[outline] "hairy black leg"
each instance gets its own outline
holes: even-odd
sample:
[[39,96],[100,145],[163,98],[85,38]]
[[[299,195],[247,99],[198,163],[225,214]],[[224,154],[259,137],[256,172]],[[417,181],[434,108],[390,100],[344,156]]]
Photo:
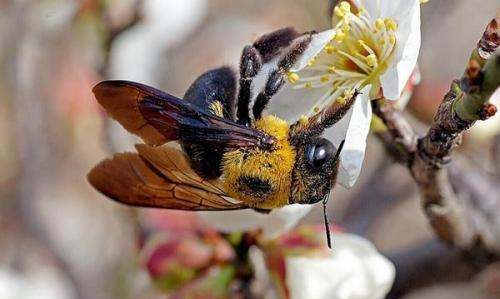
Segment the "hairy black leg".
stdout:
[[285,27],[264,35],[259,38],[253,45],[259,52],[263,59],[264,63],[269,61],[275,57],[282,49],[288,47],[294,39],[301,35],[292,27]]
[[306,33],[294,41],[280,59],[277,64],[278,68],[271,73],[268,78],[264,88],[257,97],[253,106],[253,114],[255,119],[260,119],[271,98],[278,92],[285,83],[285,75],[309,45],[312,38],[312,33]]
[[262,113],[265,109],[269,101],[280,89],[285,83],[284,75],[278,70],[274,70],[269,76],[266,83],[264,90],[259,93],[257,97],[253,106],[253,111],[254,119],[261,119]]
[[253,78],[257,75],[261,68],[263,63],[262,58],[258,51],[255,47],[251,46],[246,46],[243,51],[241,58],[240,65],[240,77],[239,82],[240,86],[238,95],[237,106],[237,117],[238,123],[245,125],[250,125],[251,121],[249,113],[249,106],[252,95],[251,85]]
[[286,53],[282,56],[277,65],[279,70],[284,73],[290,69],[311,43],[313,32],[304,34],[295,40],[291,45]]

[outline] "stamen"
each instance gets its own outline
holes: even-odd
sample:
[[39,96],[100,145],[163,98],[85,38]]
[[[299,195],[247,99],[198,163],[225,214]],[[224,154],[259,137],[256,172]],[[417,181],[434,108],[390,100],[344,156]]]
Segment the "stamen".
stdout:
[[343,12],[347,13],[351,11],[351,7],[350,3],[349,3],[346,1],[342,1],[340,4],[340,8]]
[[335,40],[339,43],[341,43],[346,37],[346,33],[343,33],[345,32],[339,30],[336,34],[335,36]]
[[329,45],[325,47],[325,51],[329,54],[333,54],[335,51],[335,47],[331,45]]
[[395,21],[390,18],[386,18],[384,21],[386,28],[390,31],[396,31],[397,29],[397,25]]
[[385,24],[383,20],[380,18],[378,18],[375,22],[375,28],[379,31],[383,30],[385,28]]
[[316,57],[312,58],[298,74],[292,73],[287,74],[288,80],[294,85],[293,89],[314,88],[324,88],[324,92],[321,92],[320,97],[315,99],[313,111],[317,112],[333,101],[344,103],[350,98],[355,90],[362,88],[368,84],[377,84],[380,76],[390,64],[396,45],[397,39],[396,32],[398,27],[396,22],[390,18],[372,18],[366,9],[360,7],[355,15],[351,11],[351,6],[348,1],[343,1],[334,8],[337,23],[333,24],[335,31],[330,41]]
[[295,84],[300,78],[300,76],[296,73],[292,72],[288,72],[287,75],[288,80],[291,84]]
[[336,15],[341,18],[345,16],[345,12],[341,10],[337,5],[334,9],[334,11],[335,15]]
[[376,67],[378,64],[378,60],[375,54],[372,54],[368,55],[365,59],[365,60],[368,66],[372,67]]

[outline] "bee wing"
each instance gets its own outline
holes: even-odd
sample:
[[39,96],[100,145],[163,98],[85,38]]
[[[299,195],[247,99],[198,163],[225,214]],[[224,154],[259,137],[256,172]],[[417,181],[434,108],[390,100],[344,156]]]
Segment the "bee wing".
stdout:
[[151,145],[160,145],[170,141],[178,140],[209,144],[223,144],[229,147],[264,146],[274,143],[273,138],[258,130],[240,125],[230,120],[213,115],[188,102],[154,88],[134,82],[122,81],[103,81],[94,87],[93,91],[98,101],[114,119],[121,123],[128,131],[139,136],[147,143]]
[[[103,161],[91,170],[87,177],[90,184],[102,193],[112,199],[125,204],[135,206],[197,211],[208,210],[227,210],[244,209],[248,207],[241,203],[229,201],[218,188],[204,181],[191,171],[180,169],[161,168],[159,163],[152,167],[147,159],[143,159],[138,153],[122,153]],[[182,178],[189,178],[186,182]],[[209,191],[215,189],[217,193]]]
[[152,165],[155,169],[159,171],[172,182],[186,184],[196,188],[200,188],[212,193],[220,195],[225,195],[225,193],[217,183],[219,181],[208,181],[203,179],[192,169],[186,156],[183,152],[173,147],[169,146],[154,147],[144,144],[136,144],[136,148],[140,156]]

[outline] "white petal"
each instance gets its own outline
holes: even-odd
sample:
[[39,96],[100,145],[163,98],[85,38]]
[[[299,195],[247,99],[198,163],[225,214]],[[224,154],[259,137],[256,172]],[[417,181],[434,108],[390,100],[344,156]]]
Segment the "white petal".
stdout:
[[381,16],[381,0],[354,0],[354,4],[359,8],[363,7],[363,9],[364,7],[372,19],[375,19]]
[[312,40],[310,44],[295,64],[291,69],[291,71],[295,72],[299,71],[305,67],[311,59],[313,59],[331,40],[334,35],[335,29],[331,29],[313,35]]
[[[391,9],[387,8],[386,12],[397,21],[398,25],[397,33],[397,46],[394,59],[395,63],[381,76],[381,80],[384,96],[391,100],[397,100],[401,94],[416,65],[420,49],[421,41],[420,18],[420,5],[419,0],[399,0],[396,7]],[[393,1],[388,2],[393,3]]]
[[369,96],[371,85],[367,85],[361,92],[353,106],[346,116],[331,128],[325,131],[324,137],[332,141],[337,148],[341,141],[345,139],[344,147],[340,156],[340,167],[337,180],[338,183],[347,188],[352,187],[356,181],[360,173],[364,159],[366,147],[366,141],[369,131],[371,122],[372,114],[371,106]]
[[268,107],[265,112],[266,115],[275,115],[291,123],[295,122],[300,116],[309,114],[313,106],[319,98],[327,92],[330,87],[326,86],[322,88],[304,89],[293,89],[291,84],[287,83],[271,100]]
[[355,235],[334,233],[332,239],[334,247],[329,257],[294,256],[286,259],[286,282],[292,299],[307,299],[311,298],[320,299],[382,299],[390,289],[393,283],[395,275],[395,269],[392,263],[379,253],[369,241]]
[[311,209],[313,205],[301,205],[296,204],[289,205],[279,209],[275,209],[268,214],[260,213],[250,209],[245,210],[214,212],[198,212],[202,219],[219,231],[227,233],[260,229],[263,229],[264,238],[273,238],[285,232],[295,226],[299,220],[303,218]]

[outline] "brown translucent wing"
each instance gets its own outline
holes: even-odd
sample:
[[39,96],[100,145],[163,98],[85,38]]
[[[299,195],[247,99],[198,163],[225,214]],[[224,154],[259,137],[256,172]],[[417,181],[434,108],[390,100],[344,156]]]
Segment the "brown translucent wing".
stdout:
[[148,162],[172,182],[185,184],[208,191],[215,194],[221,195],[225,195],[225,193],[220,186],[218,186],[217,181],[207,181],[200,177],[191,167],[186,155],[180,150],[170,146],[153,147],[145,144],[136,144],[136,148],[140,156]]
[[[89,183],[102,193],[112,199],[125,204],[135,206],[197,211],[206,210],[231,210],[248,208],[244,204],[232,202],[225,198],[216,187],[208,184],[195,175],[189,183],[179,180],[184,176],[190,177],[194,173],[188,170],[185,174],[181,169],[170,172],[166,168],[159,172],[155,167],[135,153],[116,154],[112,159],[105,160],[92,169],[88,176]],[[210,192],[214,188],[218,193]],[[168,173],[168,176],[163,173]]]
[[261,131],[238,124],[231,120],[215,116],[188,102],[154,88],[138,83],[126,81],[103,81],[94,87],[93,91],[98,101],[114,119],[121,123],[128,131],[139,136],[147,143],[151,145],[160,145],[170,141],[179,140],[190,142],[209,144],[222,144],[229,147],[270,146],[275,141],[272,137]]

